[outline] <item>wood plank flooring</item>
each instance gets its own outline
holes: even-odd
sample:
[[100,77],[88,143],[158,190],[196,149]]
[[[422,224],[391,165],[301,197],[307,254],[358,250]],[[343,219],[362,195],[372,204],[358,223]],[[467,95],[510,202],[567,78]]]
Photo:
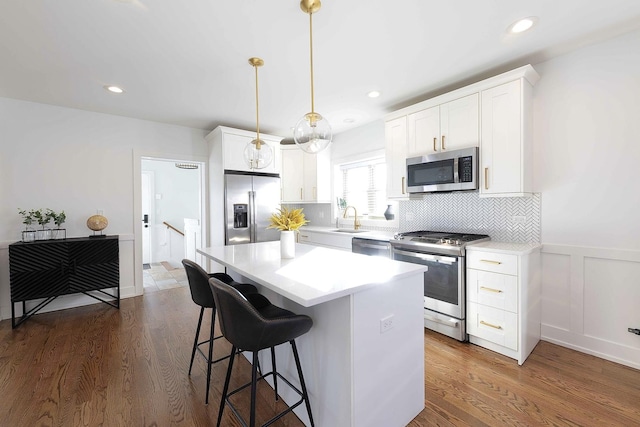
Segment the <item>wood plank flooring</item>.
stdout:
[[[121,310],[99,304],[35,316],[13,331],[9,320],[0,322],[0,426],[215,426],[227,361],[213,366],[209,405],[204,404],[206,374],[204,361],[197,357],[191,377],[187,375],[191,346],[199,309],[191,302],[188,288],[175,288],[121,301]],[[540,343],[522,368],[513,360],[473,345],[461,343],[425,330],[426,408],[410,423],[410,427],[437,426],[640,426],[640,371],[544,342]],[[258,420],[266,420],[283,407],[273,401],[271,389],[263,383],[259,389]],[[234,374],[235,385],[249,380],[249,363],[238,357]],[[302,426],[295,415],[289,414],[273,426]],[[248,414],[248,394],[240,393],[235,400],[243,414]],[[218,339],[215,350],[216,355],[225,355],[230,349],[228,343]],[[240,426],[227,407],[223,421],[224,426]]]

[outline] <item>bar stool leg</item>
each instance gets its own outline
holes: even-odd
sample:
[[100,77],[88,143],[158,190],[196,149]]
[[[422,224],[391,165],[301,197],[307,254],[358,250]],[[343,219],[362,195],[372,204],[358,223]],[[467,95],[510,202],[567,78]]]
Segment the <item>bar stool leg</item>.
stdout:
[[207,365],[207,376],[206,391],[205,404],[208,404],[210,383],[211,377],[211,370],[213,362],[213,353],[214,337],[215,317],[216,311],[215,306],[212,310],[211,322],[209,343],[209,347]]
[[204,307],[201,307],[198,324],[197,327],[193,346],[191,358],[188,375],[190,376],[198,343],[198,340],[202,321],[204,312]]
[[271,347],[272,368],[273,373],[274,373],[273,377],[274,385],[275,400],[278,401],[279,397],[278,392],[277,373],[276,364],[275,347]]
[[258,355],[258,351],[254,351],[253,354],[252,372],[251,387],[251,395],[250,418],[250,422],[249,427],[255,427],[256,415],[255,417],[256,405],[256,400],[257,378],[257,371]]
[[236,346],[232,346],[232,348],[229,359],[229,363],[222,393],[221,401],[219,411],[216,427],[221,427],[221,422],[226,402],[227,394],[229,387],[230,379],[233,365],[235,358],[235,354],[237,350]]
[[300,381],[302,392],[309,418],[311,426],[312,427],[315,425],[313,420],[312,415],[307,389],[304,380],[300,362],[298,353],[296,345],[294,340],[289,341],[291,344],[297,369]]

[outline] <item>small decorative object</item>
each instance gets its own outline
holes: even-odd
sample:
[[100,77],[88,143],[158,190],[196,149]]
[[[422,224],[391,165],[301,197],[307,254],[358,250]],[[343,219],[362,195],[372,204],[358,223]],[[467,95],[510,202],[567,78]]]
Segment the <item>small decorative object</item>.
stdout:
[[30,210],[28,211],[23,209],[18,211],[23,219],[23,224],[25,225],[25,229],[22,233],[22,242],[31,242],[35,241],[36,231],[31,229],[34,219],[34,211]]
[[[102,230],[106,228],[108,224],[107,218],[101,215],[94,215],[89,217],[87,221],[87,227],[92,230],[93,230],[94,234],[88,237],[106,237],[106,235],[102,234]],[[99,230],[100,234],[96,234]]]
[[52,239],[66,239],[66,229],[60,227],[66,220],[66,215],[64,211],[58,213],[53,212],[53,220],[57,228],[52,230],[52,236],[51,234]]
[[51,229],[47,228],[46,227],[53,218],[55,214],[52,210],[47,208],[47,209],[34,210],[33,213],[34,218],[42,228],[36,232],[36,240],[47,240],[51,239]]
[[271,215],[270,224],[267,228],[270,229],[277,229],[281,231],[281,258],[295,258],[295,232],[302,226],[308,223],[304,216],[302,208],[296,209],[289,209],[285,207],[279,208],[277,213]]
[[387,208],[384,213],[384,218],[385,216],[386,220],[390,220],[394,219],[395,215],[394,214],[393,209],[391,204],[390,204],[386,206],[388,207]]

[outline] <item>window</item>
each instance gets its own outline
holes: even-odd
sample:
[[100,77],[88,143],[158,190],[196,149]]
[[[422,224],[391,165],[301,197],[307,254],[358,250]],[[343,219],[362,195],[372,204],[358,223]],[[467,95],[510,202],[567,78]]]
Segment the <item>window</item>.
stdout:
[[[354,206],[357,210],[359,216],[382,217],[387,205],[386,200],[386,164],[384,158],[377,158],[355,163],[349,163],[340,165],[339,172],[336,177],[338,192],[338,196],[344,199],[349,206]],[[351,210],[348,215],[354,215]]]

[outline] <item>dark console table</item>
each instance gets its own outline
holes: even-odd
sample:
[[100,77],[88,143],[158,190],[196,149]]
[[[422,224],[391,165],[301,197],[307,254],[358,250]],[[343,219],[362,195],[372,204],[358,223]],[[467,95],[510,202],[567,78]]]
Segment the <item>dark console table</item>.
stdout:
[[[12,327],[15,328],[59,296],[69,294],[82,293],[119,309],[120,296],[119,283],[119,250],[118,235],[95,238],[88,237],[29,242],[20,242],[9,245],[10,281],[12,312]],[[22,303],[22,315],[16,323],[15,303]],[[26,301],[44,299],[27,312]],[[110,294],[104,290],[113,288]]]

